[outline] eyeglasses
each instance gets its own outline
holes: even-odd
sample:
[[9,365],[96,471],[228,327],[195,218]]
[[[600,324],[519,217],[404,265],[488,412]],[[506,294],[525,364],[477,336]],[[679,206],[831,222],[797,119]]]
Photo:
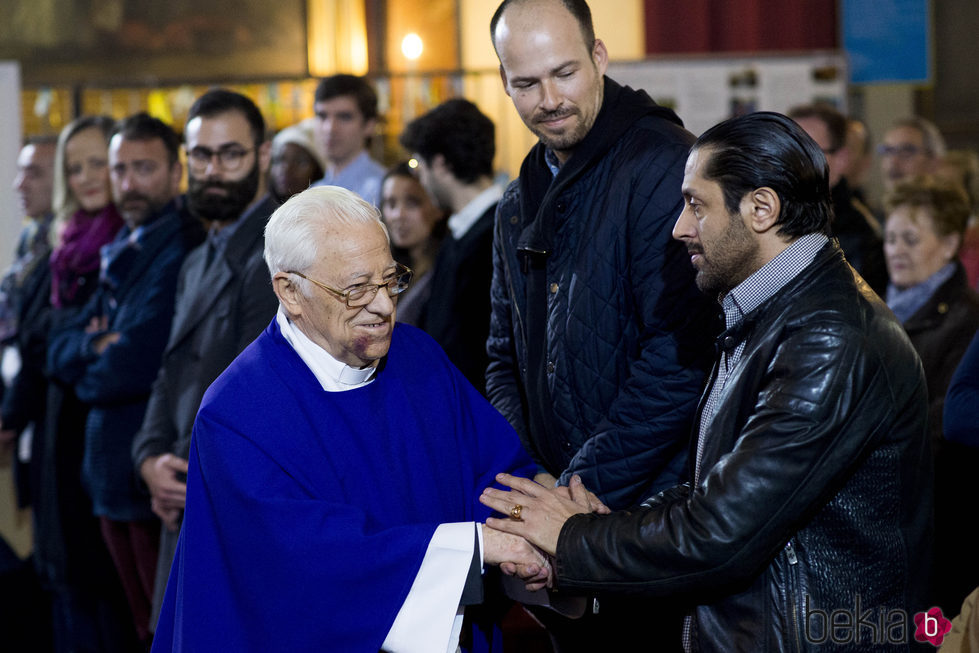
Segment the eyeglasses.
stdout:
[[217,152],[206,147],[198,146],[188,152],[188,167],[196,172],[204,172],[216,155],[222,170],[229,172],[234,172],[240,168],[247,154],[251,152],[256,148],[245,148],[235,145],[221,147]]
[[366,306],[373,301],[379,289],[385,288],[391,297],[401,294],[408,288],[412,275],[412,270],[398,263],[392,275],[386,278],[384,282],[378,284],[370,283],[357,284],[344,290],[336,289],[308,277],[298,271],[287,271],[286,274],[294,274],[333,294],[344,301],[349,308],[356,308]]
[[907,144],[896,146],[882,144],[877,147],[878,156],[885,157],[895,156],[901,159],[909,159],[923,152],[924,149],[915,145]]

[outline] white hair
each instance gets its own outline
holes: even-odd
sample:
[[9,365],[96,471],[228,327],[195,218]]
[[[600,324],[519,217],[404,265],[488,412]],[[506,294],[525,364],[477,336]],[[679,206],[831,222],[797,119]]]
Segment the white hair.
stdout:
[[[317,246],[325,227],[338,225],[377,224],[390,242],[387,229],[382,221],[378,210],[355,193],[346,189],[334,186],[316,186],[308,189],[291,197],[271,215],[265,229],[264,258],[273,278],[278,272],[306,272],[318,258]],[[297,277],[296,281],[304,295],[309,296],[312,288],[306,279]]]

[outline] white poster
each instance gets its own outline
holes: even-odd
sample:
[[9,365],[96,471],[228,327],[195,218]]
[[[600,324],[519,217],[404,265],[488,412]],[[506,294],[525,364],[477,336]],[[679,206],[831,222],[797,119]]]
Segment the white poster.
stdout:
[[656,102],[675,110],[689,130],[696,135],[717,123],[732,116],[759,110],[785,112],[795,105],[826,101],[846,114],[846,58],[840,53],[828,52],[778,56],[658,58],[635,62],[616,62],[609,65],[608,75],[622,84],[646,90]]

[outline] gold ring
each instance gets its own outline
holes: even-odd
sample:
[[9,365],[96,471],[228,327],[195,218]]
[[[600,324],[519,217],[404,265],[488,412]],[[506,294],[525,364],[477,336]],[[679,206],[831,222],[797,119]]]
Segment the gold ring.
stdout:
[[509,512],[510,517],[515,520],[521,520],[521,515],[523,506],[520,504],[515,504],[513,508]]

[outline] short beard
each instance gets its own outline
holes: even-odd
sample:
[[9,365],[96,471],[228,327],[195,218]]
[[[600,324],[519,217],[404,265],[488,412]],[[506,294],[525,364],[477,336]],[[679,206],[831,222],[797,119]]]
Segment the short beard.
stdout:
[[[138,193],[129,193],[117,203],[117,208],[125,221],[134,227],[144,225],[159,215],[170,199],[162,202]],[[140,210],[127,209],[124,203],[135,199],[145,202],[144,208]]]
[[557,111],[546,114],[538,114],[530,126],[531,130],[546,148],[558,152],[569,152],[582,142],[594,125],[586,126],[581,111],[572,111],[570,115],[577,115],[579,122],[575,128],[559,136],[551,135],[541,128],[536,127],[537,122],[556,114],[564,115],[568,112]]
[[730,217],[730,223],[718,241],[713,245],[709,260],[702,246],[691,251],[704,255],[704,264],[697,272],[695,280],[699,289],[709,296],[716,297],[726,293],[739,285],[759,268],[758,262],[759,244],[744,223],[740,215],[733,213]]
[[[188,208],[194,217],[211,222],[233,222],[239,219],[244,211],[254,201],[259,185],[260,172],[256,162],[247,176],[236,182],[227,182],[216,180],[199,180],[190,175],[188,179]],[[215,195],[205,192],[210,188],[221,188],[227,191],[227,196]]]

